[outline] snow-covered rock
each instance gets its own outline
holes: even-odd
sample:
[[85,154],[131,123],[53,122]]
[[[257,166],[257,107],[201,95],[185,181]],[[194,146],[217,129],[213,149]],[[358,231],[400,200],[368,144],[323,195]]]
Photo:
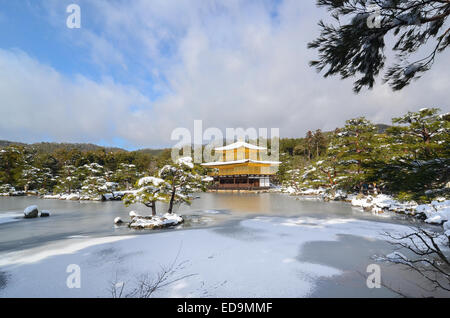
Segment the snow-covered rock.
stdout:
[[184,222],[183,218],[175,214],[168,214],[168,213],[163,216],[135,216],[130,223],[128,227],[135,229],[161,229],[180,224]]
[[292,194],[296,193],[296,190],[292,187],[290,186],[284,189],[282,189],[282,192],[290,194]]
[[415,210],[417,206],[417,203],[413,201],[409,202],[400,202],[394,199],[388,195],[380,194],[373,196],[360,196],[352,197],[351,202],[353,206],[362,207],[366,211],[370,211],[378,213],[382,212],[382,210],[386,210],[398,213],[409,214],[415,214]]
[[24,211],[24,217],[27,218],[34,218],[38,217],[39,211],[38,212],[38,207],[35,205],[31,205],[33,206],[28,206]]
[[374,199],[370,196],[366,197],[357,197],[359,196],[355,197],[351,200],[352,207],[353,206],[365,208],[369,208],[375,205],[374,204],[372,201]]
[[119,225],[124,223],[122,219],[120,217],[116,217],[114,220],[114,224]]
[[65,197],[65,200],[74,200],[72,201],[80,200],[80,196],[79,194],[73,193],[74,194],[70,194]]
[[425,222],[432,224],[441,224],[445,222],[450,220],[450,200],[443,200],[439,197],[437,200],[433,200],[430,204],[420,205],[416,207],[416,211],[425,215],[426,219]]
[[105,193],[104,195],[103,193],[101,200],[104,201],[111,201],[116,200],[115,196],[111,193]]
[[130,211],[129,214],[130,218],[132,219],[137,216],[139,215],[134,211]]
[[443,225],[445,233],[446,236],[449,237],[450,237],[450,221],[448,221],[443,224]]
[[450,220],[450,207],[449,207],[442,209],[438,210],[425,220],[425,222],[433,224],[442,224]]
[[120,201],[126,194],[130,194],[136,192],[132,190],[128,190],[126,191],[114,191],[109,193],[105,193],[100,196],[92,198],[91,196],[91,200],[100,201]]
[[308,189],[300,191],[301,194],[306,195],[316,195],[321,194],[325,192],[325,189],[320,188],[318,189]]
[[41,210],[40,217],[48,217],[52,214],[48,211],[46,210],[43,210],[42,212]]
[[10,192],[10,196],[24,196],[27,194],[23,191],[15,191],[11,193]]
[[61,195],[59,194],[55,194],[57,195],[45,195],[41,198],[46,199],[60,199]]

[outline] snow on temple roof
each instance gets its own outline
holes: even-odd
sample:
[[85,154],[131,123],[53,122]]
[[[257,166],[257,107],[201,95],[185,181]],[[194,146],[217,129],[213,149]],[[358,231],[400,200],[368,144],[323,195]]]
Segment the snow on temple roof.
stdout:
[[237,164],[250,162],[248,163],[270,164],[281,164],[281,162],[277,161],[261,161],[249,159],[242,159],[242,160],[219,162],[215,162],[203,163],[200,165],[205,166],[209,166],[224,165]]
[[250,149],[259,150],[264,150],[268,149],[264,147],[260,147],[252,144],[247,143],[243,141],[238,141],[238,142],[222,147],[215,148],[215,151],[223,151],[237,149],[242,147]]

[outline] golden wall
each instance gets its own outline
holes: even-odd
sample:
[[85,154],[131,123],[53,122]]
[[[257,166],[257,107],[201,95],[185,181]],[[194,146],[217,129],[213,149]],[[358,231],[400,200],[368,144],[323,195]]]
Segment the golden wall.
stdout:
[[258,160],[262,160],[261,157],[260,152],[259,150],[244,148],[243,146],[242,148],[224,151],[222,153],[222,161],[231,161],[247,159]]
[[247,163],[245,164],[241,164],[233,165],[218,167],[218,172],[212,172],[208,174],[212,176],[219,175],[223,176],[232,175],[244,175],[248,174],[265,175],[274,175],[277,171],[278,166],[272,166],[256,164]]

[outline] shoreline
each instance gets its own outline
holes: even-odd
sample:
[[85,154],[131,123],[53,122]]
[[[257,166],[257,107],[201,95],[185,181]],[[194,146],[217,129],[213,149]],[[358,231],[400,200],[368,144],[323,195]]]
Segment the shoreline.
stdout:
[[[336,190],[334,194],[329,194],[325,188],[296,190],[292,187],[279,187],[263,190],[221,190],[207,189],[206,193],[254,194],[271,193],[278,193],[300,198],[307,198],[313,200],[319,200],[324,202],[337,201],[349,203],[354,207],[359,207],[365,212],[370,212],[376,215],[386,212],[390,212],[402,215],[407,215],[425,222],[426,223],[443,226],[447,236],[450,236],[450,201],[443,197],[436,198],[431,203],[419,204],[414,201],[401,202],[395,199],[390,195],[381,193],[376,195],[355,193],[347,193],[341,190]],[[117,191],[96,197],[81,195],[80,193],[41,195],[31,192],[19,194],[10,194],[0,193],[0,197],[32,197],[34,196],[40,199],[50,200],[85,201],[99,202],[116,201],[121,201],[121,197],[128,191]]]
[[401,202],[395,199],[391,195],[383,194],[367,194],[353,193],[349,194],[341,190],[336,190],[334,194],[330,194],[324,188],[314,189],[307,189],[298,191],[291,187],[283,187],[278,189],[278,192],[295,197],[311,197],[325,202],[334,201],[338,201],[350,203],[354,207],[360,208],[365,212],[370,212],[374,214],[381,214],[385,212],[391,212],[397,214],[410,216],[425,223],[442,226],[446,236],[450,238],[450,201],[444,197],[438,197],[430,203],[424,204],[419,204],[414,201]]

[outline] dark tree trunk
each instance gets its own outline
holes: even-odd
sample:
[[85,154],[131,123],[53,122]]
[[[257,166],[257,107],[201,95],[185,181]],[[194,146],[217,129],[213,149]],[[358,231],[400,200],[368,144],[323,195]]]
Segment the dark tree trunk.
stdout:
[[173,204],[175,197],[176,188],[174,187],[172,187],[172,192],[170,201],[169,206],[168,213],[171,214],[172,214],[173,206]]
[[153,201],[149,203],[145,203],[146,206],[152,209],[152,216],[155,216],[156,214],[156,201]]
[[156,214],[156,202],[152,202],[151,208],[152,210],[152,216],[155,216]]

